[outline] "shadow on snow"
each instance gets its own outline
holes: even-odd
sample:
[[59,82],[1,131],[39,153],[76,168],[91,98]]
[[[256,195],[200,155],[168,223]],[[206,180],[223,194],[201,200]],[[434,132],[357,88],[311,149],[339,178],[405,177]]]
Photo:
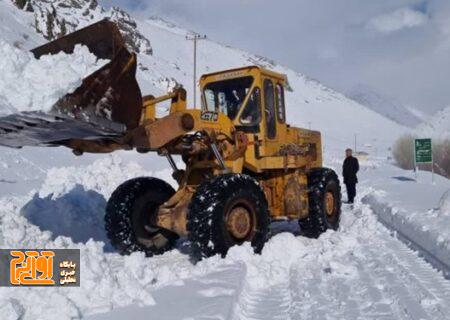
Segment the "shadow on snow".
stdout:
[[56,197],[52,194],[45,197],[41,197],[37,193],[21,210],[22,214],[33,224],[37,226],[42,230],[51,231],[53,240],[59,236],[63,236],[71,238],[76,243],[85,243],[91,238],[96,241],[101,241],[105,243],[105,251],[110,252],[113,250],[109,243],[104,227],[104,215],[106,204],[104,196],[97,192],[92,190],[87,190],[81,185],[77,185],[66,194]]

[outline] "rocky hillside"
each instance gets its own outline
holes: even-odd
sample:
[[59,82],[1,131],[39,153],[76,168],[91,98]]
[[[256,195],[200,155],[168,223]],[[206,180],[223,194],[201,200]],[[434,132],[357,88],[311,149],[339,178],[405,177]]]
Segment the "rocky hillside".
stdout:
[[[95,0],[28,0],[24,2],[17,0],[0,0],[0,38],[23,48],[30,49],[51,39],[105,18],[109,18],[118,23],[129,47],[138,53],[138,67],[137,78],[143,94],[161,95],[179,85],[183,85],[187,90],[188,107],[193,107],[192,69],[193,45],[191,41],[186,41],[185,37],[190,31],[158,18],[136,19],[120,8],[103,9]],[[286,74],[289,80],[286,94],[288,122],[293,125],[322,131],[325,151],[330,152],[334,150],[340,154],[345,147],[353,146],[356,134],[359,149],[378,145],[376,154],[387,153],[392,143],[406,128],[363,105],[352,100],[345,96],[298,72],[283,66],[272,60],[207,39],[199,42],[198,47],[197,75],[249,65],[259,65]],[[167,109],[163,105],[158,115],[167,114]],[[195,91],[199,98],[198,86]]]
[[[181,83],[187,90],[188,107],[192,108],[192,43],[184,38],[189,31],[157,18],[143,20],[131,17],[120,9],[105,10],[89,1],[33,0],[20,7],[11,0],[0,0],[0,41],[21,49],[28,50],[46,42],[45,34],[36,32],[36,20],[42,29],[41,12],[52,12],[54,6],[56,19],[61,23],[64,19],[68,32],[107,17],[122,18],[133,23],[124,23],[121,28],[131,47],[148,49],[138,51],[138,64],[137,78],[143,94],[160,95]],[[287,119],[291,125],[321,130],[325,157],[328,162],[335,156],[341,157],[343,149],[353,145],[356,134],[359,148],[379,156],[388,154],[393,141],[404,132],[405,128],[362,105],[302,74],[263,57],[207,39],[199,42],[198,49],[198,75],[215,71],[257,64],[286,74],[289,80],[289,85],[286,92],[287,110]],[[38,187],[49,169],[53,167],[87,164],[105,155],[86,154],[82,157],[74,157],[70,150],[63,148],[24,148],[20,150],[10,149],[0,147],[0,177],[5,183],[0,182],[0,193],[14,193]],[[121,157],[144,163],[146,167],[152,170],[158,170],[167,167],[165,159],[153,154],[140,155],[135,152],[117,152]],[[8,113],[16,111],[9,109],[0,96],[0,109],[6,109]],[[161,116],[169,112],[163,104],[156,112]],[[60,29],[53,27],[53,34],[57,34]],[[89,10],[90,15],[82,15]],[[38,78],[32,75],[32,79]]]
[[20,9],[34,14],[33,28],[39,33],[43,35],[46,40],[53,40],[57,38],[100,20],[104,18],[108,18],[117,23],[129,48],[136,52],[144,54],[152,54],[152,49],[150,41],[137,30],[137,23],[127,12],[117,7],[106,10],[98,4],[97,0],[10,0]]
[[402,125],[413,128],[422,123],[423,119],[422,119],[412,112],[404,105],[393,98],[381,94],[374,89],[368,86],[360,84],[354,87],[346,93],[350,98],[370,108],[374,111]]

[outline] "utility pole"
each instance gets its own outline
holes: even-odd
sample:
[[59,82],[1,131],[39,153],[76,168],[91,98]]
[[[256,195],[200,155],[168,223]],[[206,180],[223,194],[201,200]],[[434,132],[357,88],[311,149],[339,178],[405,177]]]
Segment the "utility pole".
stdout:
[[417,171],[418,171],[418,167],[416,159],[417,159],[416,156],[416,146],[415,139],[412,139],[413,148],[414,152],[414,166],[415,180],[417,184],[418,180],[418,176]]
[[196,96],[197,82],[196,78],[197,66],[197,41],[200,40],[206,39],[206,35],[200,35],[196,33],[195,33],[191,35],[186,35],[186,40],[193,41],[194,46],[193,51],[193,100],[193,104],[194,110],[196,107]]

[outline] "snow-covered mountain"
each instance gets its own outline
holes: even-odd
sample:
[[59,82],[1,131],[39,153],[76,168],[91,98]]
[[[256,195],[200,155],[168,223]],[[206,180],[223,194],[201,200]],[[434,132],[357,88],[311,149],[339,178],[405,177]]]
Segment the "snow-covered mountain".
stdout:
[[102,19],[107,18],[117,23],[124,37],[126,43],[131,50],[144,54],[152,54],[151,42],[136,29],[136,21],[126,12],[117,7],[106,10],[98,4],[97,0],[11,0],[17,8],[31,14],[27,15],[32,17],[31,25],[35,32],[41,35],[47,40],[53,40],[93,23]]
[[[106,17],[117,21],[129,47],[138,53],[138,81],[144,94],[162,95],[179,83],[188,90],[188,106],[192,107],[192,41],[186,41],[185,36],[192,32],[155,17],[139,20],[132,17],[122,9],[116,8],[106,10],[91,0],[31,0],[21,9],[17,5],[15,0],[0,0],[0,39],[23,49],[31,49],[48,41],[49,33],[54,36],[61,33],[61,24],[63,20],[68,32],[95,22]],[[354,145],[355,135],[357,136],[358,149],[371,148],[379,155],[388,155],[388,149],[396,138],[408,129],[308,77],[265,58],[207,39],[198,43],[198,74],[255,64],[284,73],[288,76],[289,87],[286,94],[288,122],[295,125],[322,131],[324,155],[337,154],[341,155],[344,148]],[[70,165],[76,163],[88,163],[99,156],[93,155],[77,158],[63,148],[52,149],[26,148],[20,151],[7,149],[0,156],[0,175],[7,181],[29,181],[30,175],[23,172],[33,173],[35,183],[26,183],[30,188],[35,187],[48,169],[56,165]],[[144,157],[152,159],[152,166],[158,168],[165,165],[164,159],[151,155]],[[39,163],[29,159],[36,159],[36,154],[45,154],[51,161]],[[126,157],[143,158],[135,153],[124,152]],[[17,188],[8,184],[4,189],[10,192]],[[45,24],[53,27],[52,31],[42,28]],[[53,24],[46,23],[49,18],[53,20]],[[22,170],[13,170],[18,166]]]
[[450,139],[450,106],[447,107],[442,109],[437,112],[422,124],[418,126],[416,130],[418,134],[426,135],[437,138],[445,138]]
[[421,123],[424,120],[418,116],[417,113],[412,112],[410,109],[394,99],[381,94],[374,89],[368,86],[360,84],[354,87],[346,93],[350,98],[370,108],[374,111],[402,125],[409,127],[415,127]]
[[[120,8],[104,9],[94,0],[29,0],[22,11],[7,0],[2,0],[2,19],[11,19],[11,15],[19,18],[14,19],[19,23],[14,41],[30,49],[38,43],[42,43],[61,33],[61,25],[63,20],[68,32],[96,21],[105,17],[109,17],[118,22],[130,48],[134,48],[139,54],[138,60],[139,66],[138,80],[145,93],[159,94],[171,89],[177,83],[184,85],[188,91],[188,101],[192,93],[192,43],[185,40],[185,35],[190,32],[157,18],[142,20],[135,19]],[[360,145],[373,144],[375,140],[382,142],[384,148],[389,146],[393,138],[400,134],[405,128],[379,114],[308,77],[269,60],[210,40],[204,40],[199,43],[198,52],[198,74],[247,65],[257,64],[287,74],[291,90],[287,94],[288,121],[293,124],[308,127],[322,131],[326,147],[332,148],[353,145],[354,135],[358,134]],[[43,26],[54,26],[48,32]],[[33,7],[33,12],[25,11],[29,6]],[[24,34],[33,39],[24,39]],[[10,30],[1,33],[10,34]],[[1,28],[8,24],[2,23]],[[36,37],[36,30],[40,32]]]
[[[248,65],[259,65],[286,74],[289,82],[289,89],[286,94],[288,122],[295,125],[318,130],[322,132],[326,148],[340,150],[345,146],[353,145],[354,134],[358,135],[359,145],[374,144],[377,140],[385,150],[391,143],[394,137],[407,129],[360,104],[308,77],[265,58],[209,40],[202,40],[198,45],[198,62],[199,74]],[[152,41],[153,55],[140,56],[140,61],[149,70],[141,71],[138,76],[143,86],[152,84],[155,90],[165,90],[172,85],[170,80],[174,80],[184,85],[188,91],[188,101],[192,93],[192,42],[184,40],[187,31],[158,18],[150,18],[138,24],[138,29]]]

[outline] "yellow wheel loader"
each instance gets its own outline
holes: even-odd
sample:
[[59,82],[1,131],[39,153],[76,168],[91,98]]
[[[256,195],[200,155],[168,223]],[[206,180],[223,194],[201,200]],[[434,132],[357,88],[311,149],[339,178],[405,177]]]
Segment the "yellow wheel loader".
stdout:
[[[122,149],[128,150],[135,149],[140,153],[155,152],[167,158],[173,170],[173,176],[179,185],[177,190],[162,180],[151,177],[136,178],[125,182],[116,189],[107,203],[105,218],[105,227],[112,244],[122,255],[141,250],[149,256],[171,250],[177,237],[188,237],[193,257],[199,259],[216,254],[225,255],[230,247],[249,241],[258,253],[268,238],[270,221],[298,219],[302,234],[316,238],[326,229],[338,229],[341,211],[341,197],[339,181],[335,172],[322,166],[321,136],[319,132],[290,126],[286,122],[284,88],[287,80],[284,75],[256,66],[246,67],[203,75],[200,80],[201,109],[186,109],[186,91],[181,87],[161,97],[143,96],[135,78],[136,66],[136,55],[128,50],[116,25],[108,20],[104,20],[33,50],[35,56],[63,51],[71,53],[76,43],[85,45],[100,58],[109,59],[109,63],[83,80],[82,85],[74,92],[65,96],[56,103],[50,112],[27,112],[0,118],[0,145],[13,147],[32,146],[67,146],[77,155],[87,153],[107,153]],[[164,117],[156,117],[156,105],[170,100],[170,112]],[[184,169],[177,168],[173,155],[179,155],[185,165]]]

